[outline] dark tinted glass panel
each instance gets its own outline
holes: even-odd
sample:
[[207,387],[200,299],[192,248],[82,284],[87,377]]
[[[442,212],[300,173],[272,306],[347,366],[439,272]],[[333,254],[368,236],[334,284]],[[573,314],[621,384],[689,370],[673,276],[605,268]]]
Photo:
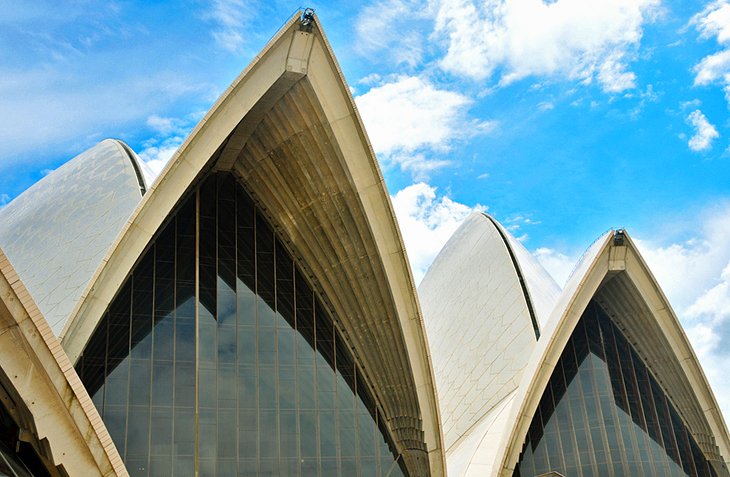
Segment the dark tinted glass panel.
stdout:
[[115,299],[91,339],[77,366],[132,476],[155,476],[313,475],[367,476],[406,475],[386,431],[386,426],[347,347],[337,331],[330,316],[282,242],[231,174],[211,174],[192,192],[158,234]]
[[567,476],[661,477],[666,476],[712,476],[716,475],[660,386],[628,341],[598,304],[591,302],[569,340],[548,384],[529,429],[527,439],[514,476],[531,477],[554,471]]

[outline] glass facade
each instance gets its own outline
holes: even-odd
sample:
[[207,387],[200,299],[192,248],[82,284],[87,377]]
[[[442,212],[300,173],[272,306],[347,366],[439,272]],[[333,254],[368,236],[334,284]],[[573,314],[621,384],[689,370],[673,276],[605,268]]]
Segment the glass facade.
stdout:
[[535,414],[514,476],[531,477],[555,471],[567,476],[622,477],[717,476],[659,384],[622,333],[598,304],[591,302],[569,340],[555,368]]
[[213,173],[185,199],[160,231],[110,305],[76,366],[132,476],[179,477],[208,476],[268,476],[281,475],[370,476],[405,475],[402,460],[395,454],[382,415],[368,391],[361,372],[327,312],[300,269],[247,194],[230,173]]

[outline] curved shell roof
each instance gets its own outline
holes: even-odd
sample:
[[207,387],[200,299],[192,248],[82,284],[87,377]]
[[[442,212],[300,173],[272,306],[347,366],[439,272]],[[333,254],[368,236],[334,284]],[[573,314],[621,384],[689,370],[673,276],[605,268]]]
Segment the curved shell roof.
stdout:
[[367,375],[375,398],[381,408],[397,449],[413,475],[444,475],[444,463],[437,406],[425,334],[408,262],[384,182],[348,88],[327,41],[316,20],[311,25],[300,25],[298,14],[292,18],[234,82],[192,132],[148,191],[87,288],[62,334],[62,343],[72,360],[77,359],[103,313],[151,239],[185,192],[212,169],[232,171],[286,242],[332,313],[336,324],[353,351],[357,363]]
[[629,236],[624,233],[621,239],[615,240],[613,230],[599,238],[586,252],[571,276],[544,328],[543,334],[529,359],[507,420],[508,424],[495,446],[493,458],[484,469],[484,475],[511,476],[535,410],[565,345],[590,300],[595,300],[604,308],[633,344],[641,357],[660,383],[708,459],[726,466],[730,455],[730,437],[717,403],[688,340],[675,314]]
[[464,222],[447,243],[434,261],[419,287],[419,295],[429,340],[442,420],[449,475],[463,475],[473,462],[478,462],[483,452],[488,452],[484,445],[494,440],[495,428],[501,428],[529,356],[536,344],[536,322],[545,320],[559,293],[558,286],[524,248],[490,217],[482,213],[475,213]]
[[58,336],[87,284],[130,215],[141,199],[146,187],[136,158],[126,145],[116,140],[107,139],[77,156],[49,174],[0,210],[0,244],[54,332]]

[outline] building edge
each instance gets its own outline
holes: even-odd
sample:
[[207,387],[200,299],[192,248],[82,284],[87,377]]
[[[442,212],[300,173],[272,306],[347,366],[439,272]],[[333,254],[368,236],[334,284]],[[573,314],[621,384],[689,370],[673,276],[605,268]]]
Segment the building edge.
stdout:
[[0,341],[3,351],[0,357],[0,375],[6,376],[9,382],[3,384],[3,388],[19,396],[19,402],[13,402],[15,412],[22,422],[17,422],[25,436],[21,439],[30,443],[47,466],[54,466],[59,475],[117,476],[126,477],[128,473],[114,444],[92,401],[57,339],[5,254],[0,249]]

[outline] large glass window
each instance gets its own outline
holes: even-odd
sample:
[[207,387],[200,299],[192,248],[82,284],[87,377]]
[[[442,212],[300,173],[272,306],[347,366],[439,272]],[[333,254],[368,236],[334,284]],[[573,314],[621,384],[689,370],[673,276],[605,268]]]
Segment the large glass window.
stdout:
[[381,413],[367,390],[362,374],[329,315],[300,268],[249,197],[229,173],[212,174],[188,196],[153,241],[110,306],[76,366],[132,476],[169,477],[218,476],[283,476],[296,475],[355,476],[404,475],[403,462],[395,453]]
[[545,390],[531,424],[519,463],[514,472],[514,476],[531,477],[556,471],[566,476],[605,477],[662,477],[669,476],[716,477],[715,473],[659,384],[644,364],[632,346],[599,305],[591,301],[569,340]]

